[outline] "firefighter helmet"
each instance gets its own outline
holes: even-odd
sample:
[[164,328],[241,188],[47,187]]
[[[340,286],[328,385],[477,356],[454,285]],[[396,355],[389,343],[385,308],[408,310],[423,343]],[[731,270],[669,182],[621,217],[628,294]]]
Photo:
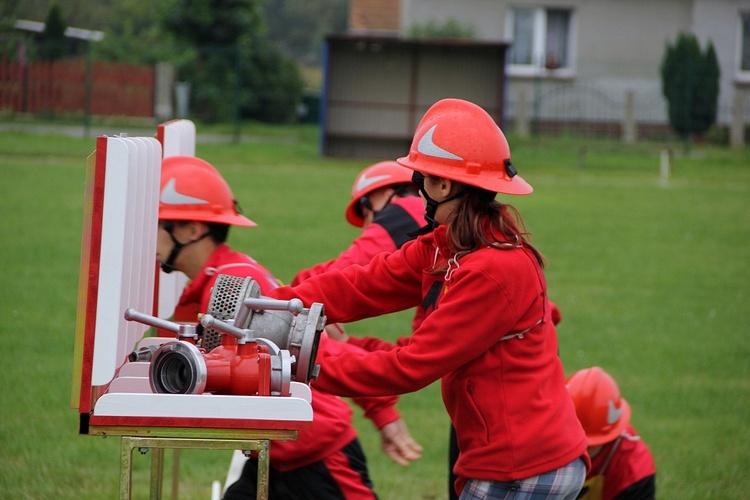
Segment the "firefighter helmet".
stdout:
[[159,220],[190,220],[239,226],[253,227],[258,225],[241,214],[229,186],[218,171],[207,162],[199,158],[188,156],[170,156],[162,160]]
[[530,194],[533,189],[516,171],[511,162],[510,150],[505,136],[489,114],[480,106],[461,99],[444,99],[434,104],[425,114],[417,127],[408,156],[397,159],[399,164],[422,173],[449,179],[484,189],[491,192],[518,195]]
[[618,386],[612,377],[599,367],[593,367],[577,371],[568,378],[566,385],[575,405],[577,416],[583,427],[587,436],[589,446],[596,446],[604,444],[617,438],[629,424],[631,412],[628,402],[622,397]]
[[404,184],[412,184],[412,172],[408,169],[401,166],[396,161],[383,161],[374,164],[364,169],[357,177],[352,185],[351,199],[345,211],[345,216],[348,222],[357,227],[363,227],[364,221],[361,213],[358,209],[361,199],[371,193],[383,187]]

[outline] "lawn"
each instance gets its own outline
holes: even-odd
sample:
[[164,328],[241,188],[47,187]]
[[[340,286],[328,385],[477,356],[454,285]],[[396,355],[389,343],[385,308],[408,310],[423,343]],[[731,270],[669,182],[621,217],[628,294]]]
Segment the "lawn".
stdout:
[[[522,141],[510,137],[515,165],[536,190],[532,196],[502,198],[520,208],[535,243],[546,256],[550,295],[564,313],[558,329],[561,356],[567,373],[600,364],[616,378],[633,409],[632,421],[656,457],[660,499],[744,498],[750,488],[750,154],[702,144],[687,151],[675,144],[671,177],[660,176],[660,151],[669,144],[648,143],[629,146],[600,139],[546,138]],[[70,407],[85,158],[95,148],[95,139],[5,132],[0,133],[0,212],[7,240],[0,251],[5,270],[0,293],[0,336],[3,345],[0,399],[0,498],[116,499],[119,481],[119,439],[77,435],[78,412]],[[212,162],[226,177],[245,212],[259,227],[233,230],[229,243],[263,263],[282,280],[289,280],[298,269],[337,255],[358,233],[342,217],[353,179],[368,160],[321,158],[318,153],[316,127],[243,127],[246,140],[239,143],[198,142],[198,155]],[[445,499],[448,424],[436,384],[401,399],[400,408],[416,439],[426,448],[423,459],[406,469],[392,463],[380,452],[377,432],[356,411],[356,421],[377,490],[382,499]],[[230,453],[221,451],[183,450],[180,463],[180,498],[210,498],[211,481],[224,478]],[[408,312],[348,325],[349,333],[392,338],[408,332]],[[147,497],[149,455],[135,458],[135,498]]]

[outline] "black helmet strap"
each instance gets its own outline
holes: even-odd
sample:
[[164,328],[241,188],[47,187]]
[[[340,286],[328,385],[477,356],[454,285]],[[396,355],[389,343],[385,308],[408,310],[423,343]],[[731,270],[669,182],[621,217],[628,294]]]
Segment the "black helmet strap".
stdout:
[[168,274],[176,270],[174,264],[178,256],[184,247],[197,242],[212,234],[210,230],[195,240],[186,243],[182,243],[177,240],[173,234],[174,228],[174,223],[170,221],[163,221],[162,226],[168,233],[173,243],[173,247],[166,261],[159,264],[162,270],[162,271]]

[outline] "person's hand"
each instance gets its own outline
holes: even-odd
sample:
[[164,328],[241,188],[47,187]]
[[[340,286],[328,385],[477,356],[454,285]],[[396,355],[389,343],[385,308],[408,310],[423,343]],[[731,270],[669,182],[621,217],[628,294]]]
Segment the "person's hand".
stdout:
[[381,447],[384,452],[395,462],[403,466],[408,466],[410,462],[421,458],[422,446],[417,443],[411,436],[405,423],[401,418],[382,427],[380,430],[382,440]]
[[551,311],[552,320],[554,325],[558,325],[561,322],[562,318],[561,312],[557,305],[554,302],[550,301]]
[[325,326],[325,330],[328,335],[331,339],[336,340],[342,342],[347,342],[349,337],[344,329],[343,324],[339,323],[332,323]]

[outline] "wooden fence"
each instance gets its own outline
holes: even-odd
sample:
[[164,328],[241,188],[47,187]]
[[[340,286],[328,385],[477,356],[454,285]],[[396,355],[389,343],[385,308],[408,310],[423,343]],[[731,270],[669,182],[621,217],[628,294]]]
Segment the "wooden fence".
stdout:
[[154,67],[119,63],[94,61],[89,67],[83,59],[23,63],[0,58],[0,110],[21,113],[85,113],[100,116],[154,117],[155,75]]

